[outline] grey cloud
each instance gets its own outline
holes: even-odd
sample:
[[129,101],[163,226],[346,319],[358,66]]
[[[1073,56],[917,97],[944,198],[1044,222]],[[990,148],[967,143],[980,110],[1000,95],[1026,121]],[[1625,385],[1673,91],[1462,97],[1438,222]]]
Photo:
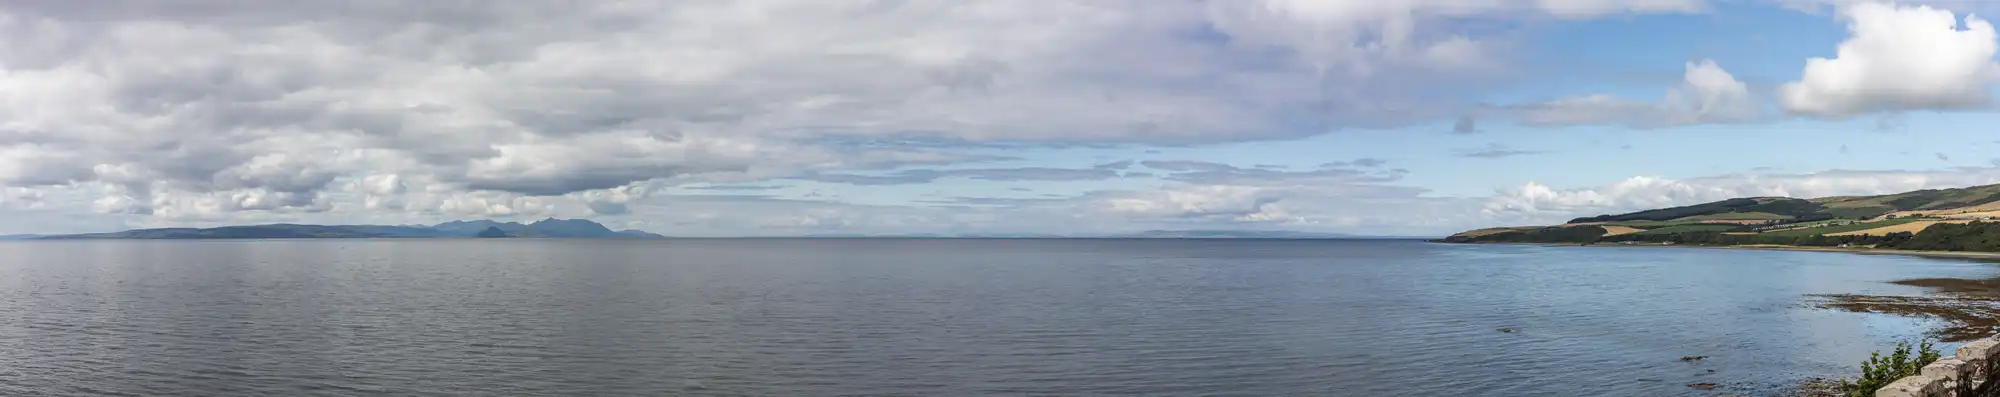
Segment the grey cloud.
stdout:
[[620,203],[593,202],[586,204],[594,213],[604,215],[617,215],[629,213],[629,209],[628,205]]
[[1903,130],[1908,124],[1907,117],[1901,112],[1883,114],[1876,118],[1874,124],[1874,130],[1880,132],[1890,132]]
[[470,178],[465,184],[465,188],[475,190],[490,190],[517,193],[532,196],[554,196],[588,190],[616,188],[635,182],[671,175],[672,171],[667,170],[629,169],[599,169],[595,170],[578,170],[555,174],[513,177],[503,176]]
[[952,169],[946,170],[924,169],[905,170],[883,175],[833,174],[819,173],[796,177],[800,179],[824,182],[863,185],[886,185],[926,183],[945,178],[961,178],[994,181],[1079,181],[1111,179],[1120,176],[1116,170],[1100,168],[1083,169],[1050,168],[1044,167],[1026,167],[1020,168],[964,169]]
[[1935,157],[1940,160],[1947,161],[1951,160],[1951,158],[1947,155],[1941,152],[1937,152],[1936,154],[1935,152]]
[[1355,167],[1370,168],[1379,167],[1388,164],[1387,160],[1375,158],[1360,158],[1355,160],[1345,161],[1338,161],[1321,164],[1319,168]]
[[759,185],[715,185],[711,186],[699,186],[687,187],[688,189],[703,190],[738,191],[755,191],[783,189],[785,186]]
[[1456,152],[1455,155],[1460,157],[1490,159],[1529,155],[1548,153],[1546,151],[1524,150],[1512,149],[1500,144],[1493,144],[1482,148],[1464,149]]
[[1324,164],[1320,169],[1303,171],[1289,171],[1281,169],[1257,168],[1242,168],[1231,165],[1211,162],[1183,160],[1145,161],[1140,163],[1146,167],[1166,171],[1164,179],[1199,184],[1246,184],[1250,185],[1305,180],[1340,181],[1344,183],[1383,182],[1400,179],[1406,171],[1401,169],[1375,172],[1344,168],[1357,165],[1367,168],[1378,167],[1386,162],[1381,160],[1364,158],[1357,160]]
[[1122,160],[1122,161],[1100,164],[1093,166],[1094,169],[1113,170],[1123,170],[1129,168],[1134,164],[1134,160]]
[[949,197],[949,198],[930,200],[919,200],[920,203],[977,206],[1015,206],[1048,204],[1062,202],[1066,198],[1004,198],[982,197]]
[[1461,116],[1454,124],[1452,132],[1459,134],[1470,134],[1479,132],[1476,125],[1476,120],[1471,116]]
[[1150,168],[1167,171],[1227,171],[1239,169],[1237,167],[1225,164],[1211,162],[1187,160],[1149,160],[1138,163],[1144,166]]

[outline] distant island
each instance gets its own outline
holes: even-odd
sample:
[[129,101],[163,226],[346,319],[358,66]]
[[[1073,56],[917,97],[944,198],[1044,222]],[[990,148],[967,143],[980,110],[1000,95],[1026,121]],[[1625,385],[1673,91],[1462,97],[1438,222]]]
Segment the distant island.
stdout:
[[1462,232],[1439,241],[1453,243],[1528,243],[1741,246],[1774,247],[1815,247],[1915,251],[2000,251],[2000,184],[1951,189],[1933,189],[1878,196],[1845,196],[1805,199],[1782,197],[1753,197],[1614,215],[1577,218],[1561,225],[1488,228]]
[[326,238],[576,238],[603,239],[664,238],[660,235],[638,230],[615,231],[593,221],[578,219],[555,219],[551,218],[527,224],[487,220],[447,222],[435,225],[324,225],[276,224],[203,228],[175,228],[141,229],[109,233],[6,236],[15,239],[58,240],[101,239],[303,239]]

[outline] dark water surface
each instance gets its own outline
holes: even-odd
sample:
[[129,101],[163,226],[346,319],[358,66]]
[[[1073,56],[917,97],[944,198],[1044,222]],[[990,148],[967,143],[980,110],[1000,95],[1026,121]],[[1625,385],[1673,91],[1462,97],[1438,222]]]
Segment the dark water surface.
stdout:
[[[1922,294],[1924,290],[1882,282],[1915,277],[1989,277],[1999,272],[1990,264],[1884,256],[1762,251],[1439,245],[1408,241],[836,240],[559,241],[555,240],[74,241],[0,243],[0,395],[1246,395],[1359,395],[1548,396],[1770,394],[1809,376],[1844,375],[1872,349],[1923,333],[1926,323],[1910,319],[1812,309],[1801,304],[1803,295],[1819,293]],[[1715,392],[1688,389],[1697,382],[1721,384]],[[1694,364],[1677,360],[1689,354],[1711,357]]]

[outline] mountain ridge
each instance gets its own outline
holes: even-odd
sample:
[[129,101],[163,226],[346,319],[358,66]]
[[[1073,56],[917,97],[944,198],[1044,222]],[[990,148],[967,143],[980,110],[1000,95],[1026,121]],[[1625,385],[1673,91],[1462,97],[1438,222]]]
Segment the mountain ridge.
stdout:
[[[1742,197],[1698,204],[1576,218],[1559,225],[1484,228],[1457,233],[1438,241],[1454,243],[1584,243],[1738,245],[1785,245],[1915,249],[1919,247],[1952,247],[1956,250],[2000,250],[2000,200],[2000,184],[1944,189],[1926,189],[1900,193],[1868,196],[1836,196],[1806,199],[1786,197]],[[1997,238],[1983,240],[1989,233]]]

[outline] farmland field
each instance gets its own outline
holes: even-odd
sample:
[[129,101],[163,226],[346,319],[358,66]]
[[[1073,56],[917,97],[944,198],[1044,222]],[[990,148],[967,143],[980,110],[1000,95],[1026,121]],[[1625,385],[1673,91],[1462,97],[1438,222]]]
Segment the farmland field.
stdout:
[[1811,228],[1793,229],[1764,233],[1765,235],[1778,236],[1803,236],[1818,235],[1866,230],[1903,224],[1922,220],[1915,218],[1905,218],[1903,219],[1886,220],[1876,222],[1858,223],[1846,225],[1817,227]]
[[1701,232],[1719,232],[1732,230],[1740,227],[1736,225],[1694,224],[1686,224],[1647,230],[1642,232],[1634,233],[1636,235],[1649,235],[1678,233]]

